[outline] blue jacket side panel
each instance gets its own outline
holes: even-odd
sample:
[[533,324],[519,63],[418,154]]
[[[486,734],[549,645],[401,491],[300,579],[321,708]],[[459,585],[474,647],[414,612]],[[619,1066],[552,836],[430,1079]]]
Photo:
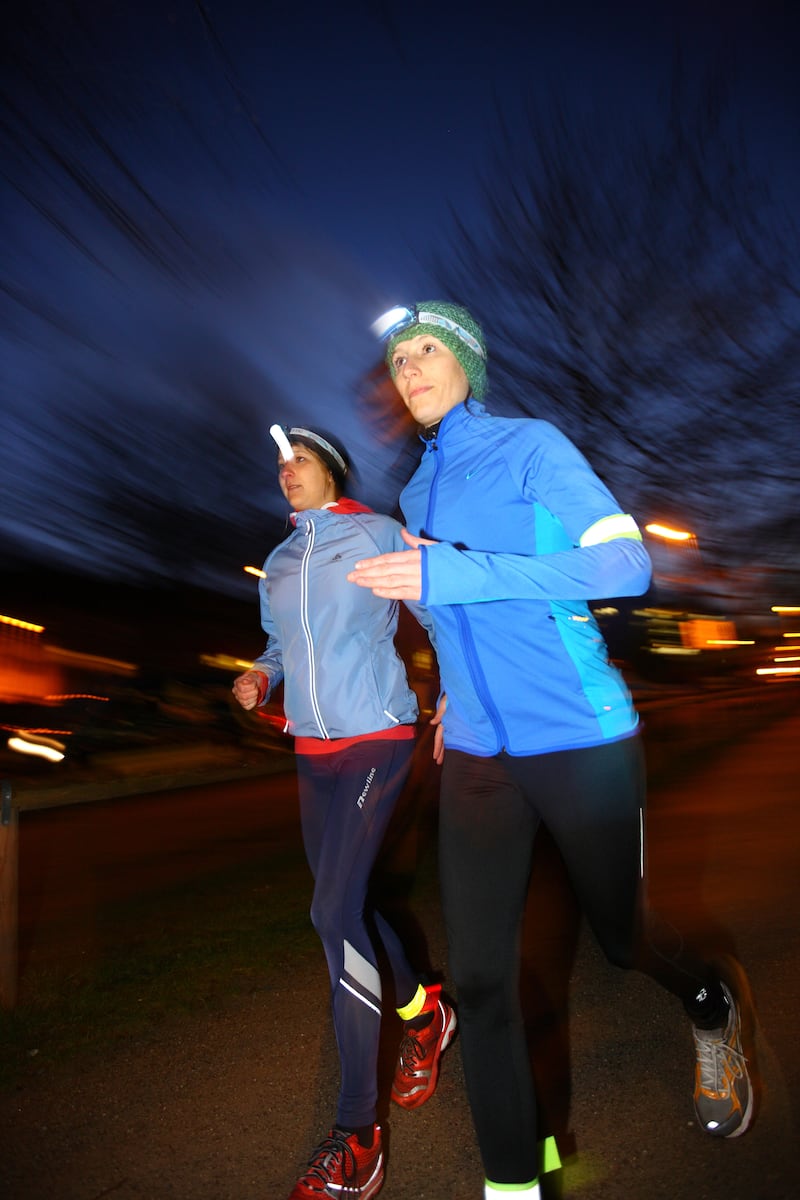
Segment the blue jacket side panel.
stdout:
[[[284,678],[284,706],[291,734],[324,738],[350,737],[416,721],[417,699],[408,684],[405,669],[394,644],[398,618],[398,603],[375,597],[372,592],[347,582],[346,575],[358,559],[405,548],[397,521],[376,513],[341,514],[322,509],[298,513],[295,530],[269,555],[264,565],[267,578],[260,580],[261,622],[268,639],[264,652],[253,665],[269,677],[269,693]],[[418,605],[414,613],[426,624],[431,624]]]
[[605,644],[587,600],[644,592],[650,580],[650,561],[641,541],[625,537],[581,549],[580,537],[598,521],[621,512],[617,502],[574,445],[547,421],[493,418],[473,399],[447,414],[400,499],[410,529],[439,543],[423,550],[423,601],[434,621],[442,686],[449,696],[444,735],[447,746],[481,755],[495,754],[504,748],[517,756],[592,745],[631,734],[638,720],[623,678],[608,661]]

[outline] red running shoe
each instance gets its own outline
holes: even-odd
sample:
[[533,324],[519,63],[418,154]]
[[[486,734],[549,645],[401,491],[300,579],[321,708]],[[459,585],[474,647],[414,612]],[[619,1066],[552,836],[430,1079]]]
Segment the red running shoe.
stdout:
[[287,1200],[322,1200],[329,1197],[338,1200],[368,1200],[377,1195],[383,1184],[384,1172],[380,1125],[375,1125],[373,1144],[370,1148],[362,1147],[355,1134],[348,1135],[337,1129],[332,1130],[314,1152],[303,1175],[298,1181]]
[[406,1023],[391,1091],[391,1098],[403,1108],[414,1109],[425,1103],[434,1093],[437,1083],[441,1055],[453,1039],[457,1024],[456,1014],[452,1006],[441,998],[441,986],[437,984],[427,987],[428,998],[421,1012],[433,1011],[433,1017],[429,1024],[421,1029],[414,1029],[410,1023]]

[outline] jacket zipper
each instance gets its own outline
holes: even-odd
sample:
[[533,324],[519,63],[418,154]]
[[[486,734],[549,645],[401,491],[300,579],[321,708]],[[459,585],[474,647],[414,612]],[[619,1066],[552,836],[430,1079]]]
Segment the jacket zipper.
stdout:
[[315,651],[309,616],[309,583],[310,561],[315,541],[315,529],[313,521],[308,520],[306,526],[307,542],[301,562],[301,577],[300,618],[307,645],[309,665],[309,695],[313,713],[322,737],[327,740],[330,736],[323,721],[316,690],[316,672]]
[[438,487],[438,478],[441,460],[441,456],[435,436],[431,441],[427,442],[426,451],[434,455],[433,461],[434,467],[432,484],[429,493],[427,510],[425,528],[422,532],[427,536],[431,536],[429,532],[432,527],[432,519]]
[[[453,609],[458,628],[462,651],[477,698],[487,714],[494,729],[497,740],[497,754],[506,748],[507,742],[506,732],[500,715],[492,700],[485,683],[485,678],[476,653],[469,620],[465,606],[455,605]],[[426,530],[433,528],[433,516],[438,487],[440,468],[443,461],[442,452],[435,437],[428,444],[428,451],[435,454],[433,479],[430,490],[426,522]]]

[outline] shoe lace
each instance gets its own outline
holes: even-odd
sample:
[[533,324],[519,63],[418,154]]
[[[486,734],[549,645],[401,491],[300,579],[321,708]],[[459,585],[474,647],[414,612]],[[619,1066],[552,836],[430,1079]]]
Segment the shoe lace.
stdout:
[[341,1170],[342,1182],[353,1183],[357,1176],[357,1166],[354,1151],[342,1134],[332,1131],[320,1144],[309,1159],[308,1166],[303,1182],[321,1192],[331,1181],[338,1182],[334,1177],[338,1166]]
[[745,1056],[723,1036],[717,1037],[699,1036],[697,1040],[697,1060],[700,1071],[700,1085],[705,1091],[720,1092],[726,1080],[731,1074],[739,1079],[745,1072]]
[[400,1064],[403,1071],[413,1074],[419,1063],[425,1056],[424,1048],[415,1030],[405,1032],[400,1044],[399,1057]]

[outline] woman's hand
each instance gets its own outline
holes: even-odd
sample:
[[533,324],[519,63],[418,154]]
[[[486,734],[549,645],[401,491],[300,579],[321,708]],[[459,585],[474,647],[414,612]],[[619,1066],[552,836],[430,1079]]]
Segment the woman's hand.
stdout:
[[237,677],[234,681],[232,688],[233,694],[243,709],[250,710],[257,705],[262,684],[263,676],[260,672],[248,671]]
[[435,715],[430,719],[430,724],[436,727],[434,737],[433,756],[434,762],[438,765],[442,765],[445,753],[444,738],[444,731],[442,722],[447,706],[447,698],[444,692],[439,699]]
[[348,581],[372,590],[375,595],[382,598],[417,601],[421,600],[422,582],[422,571],[420,546],[437,544],[433,541],[415,537],[404,528],[401,535],[411,550],[394,552],[359,561],[347,576]]

